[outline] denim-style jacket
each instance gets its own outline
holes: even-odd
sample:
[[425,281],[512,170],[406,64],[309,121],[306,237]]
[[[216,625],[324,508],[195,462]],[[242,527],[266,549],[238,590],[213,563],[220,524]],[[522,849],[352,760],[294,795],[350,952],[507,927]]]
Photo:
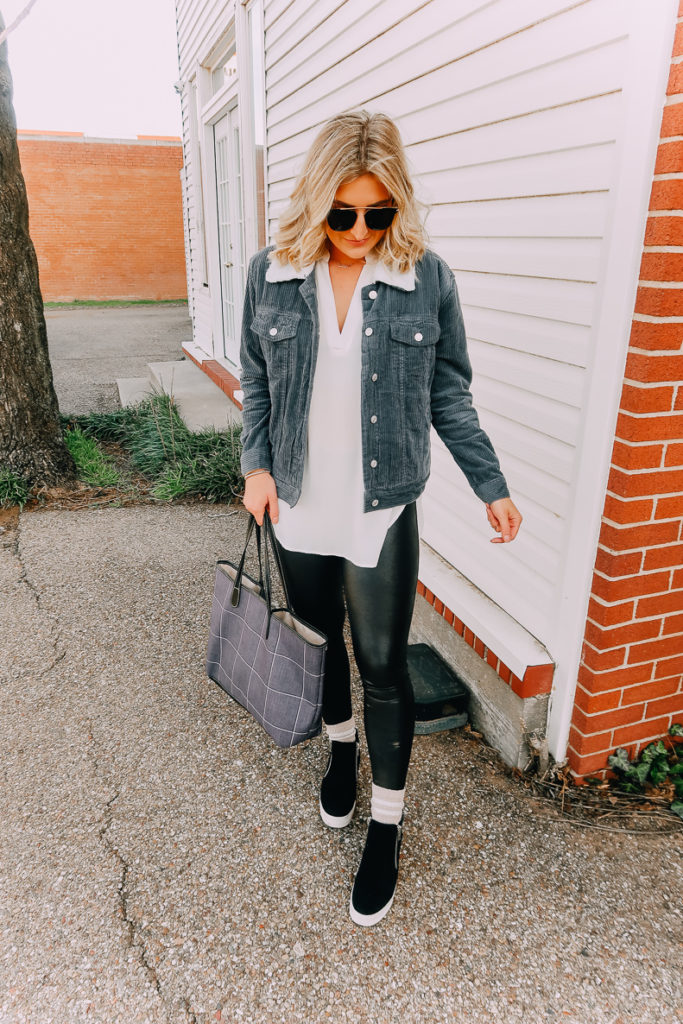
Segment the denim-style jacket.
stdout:
[[[434,426],[478,497],[487,503],[510,495],[490,440],[480,425],[469,388],[472,376],[461,310],[453,273],[443,259],[428,249],[412,270],[402,273],[375,263],[376,282],[361,289],[363,315],[361,389],[362,451],[365,512],[410,503],[423,492],[430,472],[430,425]],[[240,385],[243,392],[242,473],[261,467],[273,473],[278,496],[294,507],[301,492],[307,441],[307,425],[319,339],[319,326],[314,265],[296,271],[292,266],[268,262],[271,246],[256,252],[249,264],[242,323]]]

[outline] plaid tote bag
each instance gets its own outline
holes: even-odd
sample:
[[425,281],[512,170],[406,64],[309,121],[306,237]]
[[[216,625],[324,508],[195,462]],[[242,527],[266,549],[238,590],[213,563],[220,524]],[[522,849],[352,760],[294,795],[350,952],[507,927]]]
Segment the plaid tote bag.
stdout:
[[[206,664],[207,675],[251,714],[279,746],[288,748],[321,732],[323,678],[327,647],[326,636],[296,616],[291,607],[282,565],[267,510],[262,527],[250,516],[243,553],[238,566],[227,560],[217,560]],[[256,581],[244,572],[245,557],[255,525],[260,578]],[[280,578],[285,598],[285,608],[272,608],[271,565],[269,548]]]

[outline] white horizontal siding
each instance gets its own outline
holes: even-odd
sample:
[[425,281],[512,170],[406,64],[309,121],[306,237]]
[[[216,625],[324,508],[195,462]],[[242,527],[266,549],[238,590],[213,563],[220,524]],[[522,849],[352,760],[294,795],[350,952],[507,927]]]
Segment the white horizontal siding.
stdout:
[[283,16],[288,9],[296,4],[296,0],[266,0],[265,4],[264,19],[264,26],[267,29]]
[[227,29],[234,14],[235,0],[180,0],[176,0],[176,17],[180,72],[181,78],[185,78],[193,72],[197,62],[204,60],[209,50]]
[[268,216],[271,238],[318,125],[336,111],[362,105],[397,118],[420,195],[430,206],[427,222],[433,245],[454,269],[465,318],[474,373],[473,393],[483,426],[491,435],[513,493],[525,516],[524,530],[511,548],[488,544],[491,534],[481,506],[435,434],[432,475],[425,497],[425,540],[543,641],[552,636],[571,515],[573,483],[581,457],[582,421],[610,219],[619,140],[625,129],[622,89],[627,73],[628,22],[620,0],[468,0],[455,4],[450,0],[355,0],[309,3],[272,1],[266,6]]
[[560,405],[565,405],[580,410],[583,397],[585,375],[582,368],[563,362],[500,347],[489,343],[470,340],[469,347],[470,357],[477,367],[477,378],[480,383],[484,379],[496,381],[502,384],[525,391]]
[[457,200],[435,204],[430,209],[427,225],[431,238],[506,237],[517,239],[538,238],[567,239],[601,239],[606,229],[605,197],[598,192],[511,199],[503,203],[494,200],[470,202]]
[[483,274],[460,270],[457,276],[460,295],[464,305],[470,305],[514,313],[521,313],[554,321],[587,326],[591,325],[596,299],[595,286],[588,283],[548,279],[539,279],[490,274]]
[[501,310],[464,303],[463,308],[469,338],[471,342],[484,341],[500,347],[542,356],[585,368],[589,355],[590,335],[587,326],[546,318],[524,312]]
[[[340,109],[365,101],[390,111],[390,95],[394,89],[404,91],[396,116],[405,116],[414,104],[424,108],[434,104],[435,98],[466,95],[477,108],[471,124],[512,116],[524,100],[529,110],[545,105],[545,89],[527,95],[510,80],[530,67],[544,65],[542,27],[568,40],[564,53],[586,49],[591,45],[585,38],[585,26],[567,25],[566,0],[526,0],[516,3],[454,5],[450,0],[433,0],[401,20],[400,7],[416,8],[414,3],[395,4],[392,0],[371,7],[363,23],[368,28],[359,34],[358,25],[345,35],[327,37],[326,48],[302,62],[300,73],[285,76],[280,84],[271,82],[270,57],[274,45],[267,32],[267,84],[270,110],[270,144],[289,136],[293,129],[288,119],[304,112],[308,124],[322,121],[332,109]],[[592,95],[592,88],[583,89],[579,79],[569,90],[575,97]],[[533,35],[524,49],[514,38],[526,28]],[[612,19],[612,38],[604,40],[606,60],[614,38],[619,36]],[[492,98],[494,85],[507,85],[497,104]],[[568,91],[562,77],[572,74],[570,67],[557,77],[556,87]],[[441,69],[445,84],[425,82]],[[616,0],[604,0],[598,4],[604,13]],[[478,122],[480,103],[491,112]],[[417,89],[419,94],[406,103],[406,93]],[[469,76],[470,68],[479,69],[479,78]],[[343,43],[348,39],[348,56],[344,56]],[[477,7],[468,14],[461,13],[464,7]],[[445,77],[446,68],[455,68],[455,73]],[[477,94],[477,81],[482,87],[482,98]],[[412,132],[407,132],[406,142],[412,142]],[[596,20],[596,8],[591,13]]]
[[546,239],[522,238],[442,238],[439,250],[455,271],[466,269],[472,272],[490,273],[530,277],[594,282],[598,279],[601,251],[600,239],[566,238],[559,247],[555,238]]

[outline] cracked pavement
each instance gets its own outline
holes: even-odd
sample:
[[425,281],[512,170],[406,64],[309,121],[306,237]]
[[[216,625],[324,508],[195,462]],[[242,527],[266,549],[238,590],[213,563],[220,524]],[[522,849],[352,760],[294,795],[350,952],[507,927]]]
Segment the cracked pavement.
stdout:
[[[318,816],[317,789],[327,758],[323,737],[283,752],[203,674],[215,559],[239,556],[247,517],[224,506],[180,504],[70,511],[54,509],[0,515],[0,1024],[324,1024],[513,1024],[656,1024],[683,1019],[680,835],[633,835],[572,825],[502,769],[493,753],[460,731],[417,737],[408,785],[405,835],[396,901],[388,917],[377,928],[359,929],[348,918],[349,892],[364,840],[370,782],[366,751],[362,746],[360,811],[347,830],[327,830]],[[358,678],[353,671],[355,708],[360,715]]]

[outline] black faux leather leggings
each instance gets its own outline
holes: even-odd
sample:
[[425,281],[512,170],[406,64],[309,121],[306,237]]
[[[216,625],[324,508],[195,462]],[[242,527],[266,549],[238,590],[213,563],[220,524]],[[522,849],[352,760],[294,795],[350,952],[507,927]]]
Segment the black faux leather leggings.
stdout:
[[418,572],[419,545],[416,506],[412,501],[387,532],[377,566],[360,567],[340,556],[312,554],[287,550],[278,543],[293,609],[299,616],[325,633],[329,639],[323,695],[323,720],[330,725],[348,720],[352,714],[349,662],[343,636],[346,597],[354,654],[364,688],[364,722],[374,783],[385,788],[404,789],[414,733],[414,700],[407,669],[407,641],[414,605]]

